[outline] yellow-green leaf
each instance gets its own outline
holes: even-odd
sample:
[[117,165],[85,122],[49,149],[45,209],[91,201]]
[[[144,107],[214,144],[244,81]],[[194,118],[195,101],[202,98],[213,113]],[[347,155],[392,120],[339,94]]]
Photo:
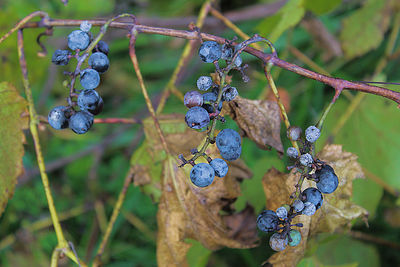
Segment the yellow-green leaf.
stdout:
[[289,0],[275,15],[268,17],[261,22],[257,27],[258,31],[272,42],[276,42],[279,37],[288,29],[298,24],[305,14],[305,10],[303,6],[303,0]]
[[306,9],[311,11],[317,15],[320,15],[331,12],[332,11],[341,4],[342,0],[304,0],[304,6]]
[[385,1],[379,0],[368,0],[363,7],[353,13],[343,20],[343,25],[340,37],[343,49],[347,58],[350,59],[362,55],[379,46],[383,39],[384,34],[388,27],[390,19],[390,10],[385,9]]
[[0,131],[0,216],[5,208],[9,198],[13,195],[18,176],[22,173],[23,168],[22,159],[24,152],[23,142],[26,140],[22,130],[27,128],[28,124],[28,120],[27,117],[21,117],[22,113],[27,111],[27,104],[24,98],[19,95],[15,87],[3,81],[0,85],[0,120],[1,124]]

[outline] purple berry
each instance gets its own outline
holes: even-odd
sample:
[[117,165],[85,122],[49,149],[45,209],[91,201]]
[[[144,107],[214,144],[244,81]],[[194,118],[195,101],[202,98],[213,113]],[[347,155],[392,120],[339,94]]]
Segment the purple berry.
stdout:
[[197,91],[190,91],[186,93],[184,97],[184,105],[189,108],[197,106],[202,106],[203,104],[203,96]]

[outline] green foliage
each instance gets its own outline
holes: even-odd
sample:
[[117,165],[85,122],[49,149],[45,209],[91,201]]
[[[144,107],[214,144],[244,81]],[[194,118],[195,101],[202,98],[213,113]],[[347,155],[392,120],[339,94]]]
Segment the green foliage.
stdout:
[[373,246],[354,240],[343,235],[332,236],[324,240],[324,235],[322,235],[317,239],[319,244],[314,243],[315,249],[314,253],[311,257],[305,258],[298,264],[298,267],[325,266],[334,267],[348,267],[363,266],[370,267],[379,266],[379,255],[377,251]]
[[[106,266],[156,266],[157,203],[161,195],[160,185],[165,154],[160,147],[159,140],[147,111],[140,88],[128,57],[128,42],[123,31],[111,29],[104,38],[110,45],[110,71],[102,76],[102,83],[99,90],[105,102],[104,111],[100,117],[133,117],[144,120],[145,135],[142,126],[95,124],[92,131],[85,136],[78,136],[68,131],[55,131],[42,124],[39,129],[47,169],[67,159],[68,163],[49,171],[50,184],[58,212],[67,216],[62,222],[68,240],[72,241],[79,255],[89,262],[93,259],[106,223],[110,216],[126,174],[133,165],[136,169],[134,180],[136,186],[130,187],[103,257]],[[392,22],[396,1],[289,0],[275,15],[257,20],[249,18],[236,25],[248,34],[258,33],[273,41],[281,58],[311,68],[287,50],[288,46],[294,46],[333,75],[351,80],[369,80],[385,49],[385,33],[394,27]],[[12,194],[17,176],[23,177],[0,220],[0,266],[49,266],[49,258],[57,241],[50,222],[48,209],[37,167],[34,147],[29,134],[23,151],[22,118],[18,115],[27,106],[18,95],[22,93],[22,84],[16,49],[16,33],[0,45],[1,70],[0,81],[10,81],[17,89],[5,83],[0,83],[0,193],[6,186]],[[399,170],[398,110],[394,103],[376,96],[367,96],[334,138],[334,143],[343,144],[344,150],[358,155],[361,165],[393,189],[400,190]],[[59,1],[46,1],[6,0],[0,11],[0,35],[9,30],[19,20],[31,12],[41,9],[49,13],[52,18],[85,19],[111,17],[122,10],[155,19],[177,16],[196,16],[203,1],[164,0],[146,1],[70,0],[66,7]],[[40,115],[45,116],[52,106],[65,103],[67,92],[62,84],[67,78],[62,71],[71,71],[76,61],[72,58],[70,67],[56,67],[50,64],[52,51],[66,48],[66,36],[73,28],[55,27],[53,36],[41,38],[49,52],[45,58],[37,57],[39,49],[35,39],[44,29],[28,29],[24,31],[25,49],[35,103]],[[305,257],[298,266],[388,266],[398,263],[397,251],[378,244],[361,242],[345,235],[317,236],[309,242]],[[137,51],[141,69],[151,97],[155,106],[177,63],[185,40],[155,35],[140,35],[137,44]],[[276,84],[287,91],[291,108],[289,118],[292,124],[305,128],[317,121],[324,106],[332,99],[333,89],[286,71],[278,72],[275,67]],[[290,163],[286,157],[280,158],[275,150],[267,151],[259,149],[249,138],[243,138],[242,159],[253,173],[253,179],[244,179],[240,186],[241,194],[231,208],[241,211],[249,204],[258,212],[265,208],[265,197],[261,183],[264,174],[272,166],[283,172]],[[366,174],[366,178],[353,181],[353,201],[370,212],[370,230],[360,224],[355,224],[361,231],[390,240],[398,232],[386,224],[386,209],[398,207],[400,200],[390,196]],[[267,237],[261,235],[262,245],[252,249],[224,249],[217,251],[206,250],[200,242],[185,238],[191,246],[186,257],[190,266],[259,266],[272,252],[266,249]],[[325,49],[305,28],[298,26],[308,11],[322,22],[341,45],[346,56],[324,61]],[[251,66],[246,71],[251,80],[248,84],[242,82],[236,72],[233,78],[242,98],[256,99],[265,93],[266,84],[259,62],[249,55],[243,55],[244,62]],[[161,119],[161,127],[175,145],[188,132],[182,116],[186,110],[179,99],[172,95],[167,102],[164,113],[173,115],[165,120]],[[189,62],[178,82],[177,89],[183,93],[194,89],[197,77],[214,71],[212,64],[200,64],[195,55]],[[317,148],[321,148],[352,101],[342,95],[327,117]],[[246,3],[239,1],[223,1],[222,11],[241,9],[271,1],[257,0]],[[396,61],[391,61],[383,72],[389,81],[400,81]],[[234,31],[221,27],[206,28],[202,31],[232,39]],[[145,230],[127,218],[131,213],[149,229]],[[281,135],[285,149],[289,146],[283,125]],[[83,213],[70,214],[71,210],[81,206],[86,208]],[[0,206],[6,203],[10,195],[0,194]],[[223,127],[238,128],[234,122],[229,119]],[[190,153],[177,145],[173,152]],[[146,185],[142,175],[147,175],[152,182]],[[22,156],[25,175],[20,174]],[[5,105],[5,101],[11,101],[12,105]]]
[[368,0],[363,7],[357,10],[343,20],[343,28],[340,37],[346,57],[350,59],[364,54],[375,48],[377,48],[382,41],[388,25],[387,20],[387,11],[385,8],[385,1],[377,0]]
[[[357,155],[362,166],[370,172],[374,174],[398,191],[400,188],[400,182],[397,176],[392,174],[400,172],[400,164],[398,154],[400,144],[396,137],[400,129],[399,125],[392,122],[400,119],[400,115],[396,106],[388,103],[388,101],[372,95],[366,95],[357,110],[353,112],[343,128],[335,138],[335,142],[343,144],[345,150],[351,151]],[[382,189],[368,181],[356,181],[354,191],[355,191],[354,200],[363,207],[367,208],[373,216],[382,194]],[[337,119],[344,114],[348,105],[345,100],[341,99],[335,104],[328,117],[325,126],[324,131],[331,132],[337,124]],[[325,135],[325,138],[329,136]]]
[[342,0],[304,0],[304,6],[307,10],[311,11],[315,14],[318,15],[322,15],[331,12],[341,4]]
[[280,36],[288,29],[298,24],[305,14],[305,10],[303,6],[303,0],[289,0],[281,10],[280,10],[274,15],[265,19],[257,26],[257,30],[263,35],[268,36],[268,39],[273,42],[277,41]]

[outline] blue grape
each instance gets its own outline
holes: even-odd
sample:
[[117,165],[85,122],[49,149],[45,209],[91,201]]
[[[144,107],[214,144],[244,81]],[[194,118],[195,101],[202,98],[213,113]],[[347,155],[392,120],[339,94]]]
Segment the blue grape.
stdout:
[[218,177],[225,177],[228,172],[228,166],[226,162],[222,159],[218,158],[214,159],[210,162],[211,168],[212,166],[215,172],[215,175]]
[[206,91],[212,86],[213,82],[211,77],[207,76],[200,76],[197,81],[196,83],[199,90]]
[[68,46],[71,50],[75,50],[79,49],[80,50],[84,50],[88,47],[90,42],[90,38],[88,34],[85,32],[81,30],[75,30],[68,35]]
[[85,69],[81,71],[80,76],[80,81],[82,86],[86,89],[92,89],[96,88],[99,84],[100,82],[100,78],[99,74],[96,70],[90,69]]
[[96,52],[91,55],[88,61],[88,63],[92,68],[100,73],[103,73],[108,70],[109,66],[109,60],[106,54],[100,52]]
[[274,233],[270,238],[269,243],[271,248],[276,251],[283,251],[286,247],[288,244],[288,239],[287,235],[284,236],[280,233]]
[[89,32],[92,26],[92,24],[91,24],[87,21],[83,21],[80,25],[80,29],[85,32]]
[[86,111],[79,111],[72,115],[69,122],[69,126],[72,131],[78,134],[83,134],[87,132],[91,127],[93,124],[94,118],[92,114]]
[[297,246],[301,241],[301,233],[297,230],[293,229],[292,228],[289,232],[290,239],[293,241],[289,241],[289,246]]
[[190,174],[190,178],[193,184],[199,187],[206,187],[210,185],[213,181],[215,176],[215,172],[213,168],[207,163],[199,163],[192,167]]
[[185,121],[190,128],[196,129],[200,129],[208,125],[210,121],[209,114],[204,108],[196,106],[191,108],[187,111],[187,112],[185,116]]
[[220,132],[219,133],[216,138],[216,144],[219,150],[222,157],[226,160],[231,161],[235,160],[239,158],[241,154],[241,138],[239,134],[235,131],[231,129],[225,129]]
[[304,208],[304,204],[301,200],[297,199],[293,202],[293,208],[295,212],[299,212],[303,210]]
[[79,106],[81,110],[85,110],[95,115],[99,114],[102,110],[103,106],[103,101],[101,97],[99,96],[98,92],[92,89],[84,89],[79,95],[77,99],[78,106]]
[[234,99],[238,94],[238,92],[236,88],[234,87],[229,87],[225,89],[222,95],[222,98],[223,100],[228,102],[234,100]]
[[101,41],[98,42],[95,47],[92,51],[92,53],[99,52],[103,53],[107,55],[108,55],[109,51],[109,47],[107,43],[101,40]]
[[298,141],[299,140],[301,136],[302,130],[300,127],[296,126],[290,126],[288,130],[287,131],[287,136],[290,140],[294,141]]
[[318,180],[317,184],[316,182],[317,187],[321,192],[325,194],[329,194],[335,191],[338,186],[339,183],[338,178],[335,173],[332,167],[328,165],[323,165],[321,169],[316,171],[315,173]]
[[209,113],[213,113],[220,112],[222,109],[222,102],[221,100],[218,106],[216,111],[213,104],[217,101],[217,96],[214,92],[210,92],[208,93],[203,94],[203,103],[202,107]]
[[270,210],[265,210],[258,216],[257,221],[257,226],[261,231],[266,232],[276,231],[278,227],[279,219],[274,211]]
[[206,41],[202,43],[199,49],[199,56],[201,60],[207,63],[211,63],[220,59],[221,57],[222,51],[220,46],[217,42],[213,41]]
[[233,50],[229,45],[225,44],[223,45],[222,46],[222,50],[221,59],[226,60],[230,60],[232,58],[233,54]]
[[197,91],[190,91],[186,93],[184,97],[184,105],[189,108],[196,106],[202,106],[203,104],[203,95],[201,94]]
[[71,54],[71,52],[67,50],[60,50],[58,49],[53,53],[52,58],[52,63],[56,64],[57,65],[67,65],[69,62]]
[[302,210],[302,214],[309,216],[310,216],[314,215],[316,211],[316,207],[313,203],[309,202],[305,202],[304,205],[304,209]]
[[58,130],[67,128],[69,124],[69,121],[66,115],[68,108],[64,106],[58,106],[56,107],[55,107],[49,112],[48,117],[48,121],[50,125],[51,126],[55,129]]
[[317,127],[313,126],[309,126],[305,131],[306,140],[311,143],[314,143],[320,136],[320,131]]
[[321,192],[316,188],[311,187],[306,189],[302,192],[303,202],[310,202],[314,204],[317,210],[320,208],[323,202],[323,197]]

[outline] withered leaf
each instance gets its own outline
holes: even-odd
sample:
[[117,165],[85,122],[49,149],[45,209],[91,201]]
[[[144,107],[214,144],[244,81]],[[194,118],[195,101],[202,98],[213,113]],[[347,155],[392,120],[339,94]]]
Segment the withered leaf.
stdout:
[[[324,194],[324,201],[322,207],[311,217],[303,215],[297,216],[295,223],[302,222],[304,226],[298,230],[302,233],[302,242],[296,247],[288,247],[283,251],[275,254],[267,260],[274,266],[295,266],[299,260],[303,257],[306,247],[307,239],[319,232],[330,232],[349,227],[352,220],[358,218],[362,218],[367,215],[367,211],[361,207],[358,206],[351,201],[352,191],[352,183],[354,179],[363,178],[361,167],[357,162],[357,156],[351,153],[343,151],[341,145],[330,145],[325,147],[317,157],[326,162],[333,167],[339,179],[339,187],[333,194]],[[267,208],[274,210],[289,201],[289,197],[295,190],[294,186],[297,182],[300,175],[293,172],[286,174],[282,173],[274,169],[270,169],[263,178],[263,184],[267,202]],[[315,184],[307,180],[303,182],[302,190]]]
[[233,100],[224,104],[223,113],[232,117],[248,138],[252,140],[262,149],[268,149],[271,147],[275,148],[278,152],[283,152],[283,146],[280,137],[280,111],[278,106],[275,102],[267,100],[249,100],[238,96]]
[[[205,188],[198,188],[190,182],[189,174],[191,167],[177,168],[178,163],[174,158],[168,157],[163,166],[163,188],[157,216],[159,230],[157,244],[157,260],[159,266],[188,266],[185,256],[191,245],[183,241],[187,238],[198,240],[206,249],[215,250],[225,246],[233,248],[250,248],[255,246],[258,239],[255,224],[255,216],[249,208],[238,214],[221,215],[221,210],[231,211],[231,205],[240,193],[239,179],[250,178],[251,172],[247,169],[247,174],[244,178],[244,166],[237,166],[237,161],[230,163],[228,175],[223,178],[216,177],[212,185]],[[239,172],[240,178],[234,174]],[[236,173],[235,169],[241,171]],[[248,222],[251,217],[252,222]]]
[[[212,185],[206,188],[199,188],[191,184],[189,176],[191,166],[187,165],[183,168],[178,168],[177,155],[182,153],[188,159],[190,155],[190,150],[202,144],[205,138],[205,133],[200,133],[188,128],[182,115],[159,116],[160,126],[165,136],[169,149],[173,155],[167,155],[160,144],[158,134],[151,119],[146,119],[144,123],[145,141],[143,145],[137,149],[131,159],[131,164],[134,171],[136,185],[141,185],[144,191],[150,194],[155,201],[159,200],[159,208],[157,216],[158,227],[157,248],[157,259],[159,266],[187,266],[186,254],[191,245],[184,241],[189,238],[197,240],[205,247],[211,250],[215,250],[224,246],[235,248],[246,248],[253,247],[258,240],[255,225],[255,215],[250,207],[235,215],[232,203],[236,200],[240,193],[240,180],[251,178],[252,173],[240,159],[229,163],[229,171],[227,176],[223,178],[216,177]],[[207,154],[213,158],[220,157],[216,145],[210,145],[207,150]],[[205,159],[201,158],[195,161],[200,162]],[[221,216],[222,210],[226,214]]]

